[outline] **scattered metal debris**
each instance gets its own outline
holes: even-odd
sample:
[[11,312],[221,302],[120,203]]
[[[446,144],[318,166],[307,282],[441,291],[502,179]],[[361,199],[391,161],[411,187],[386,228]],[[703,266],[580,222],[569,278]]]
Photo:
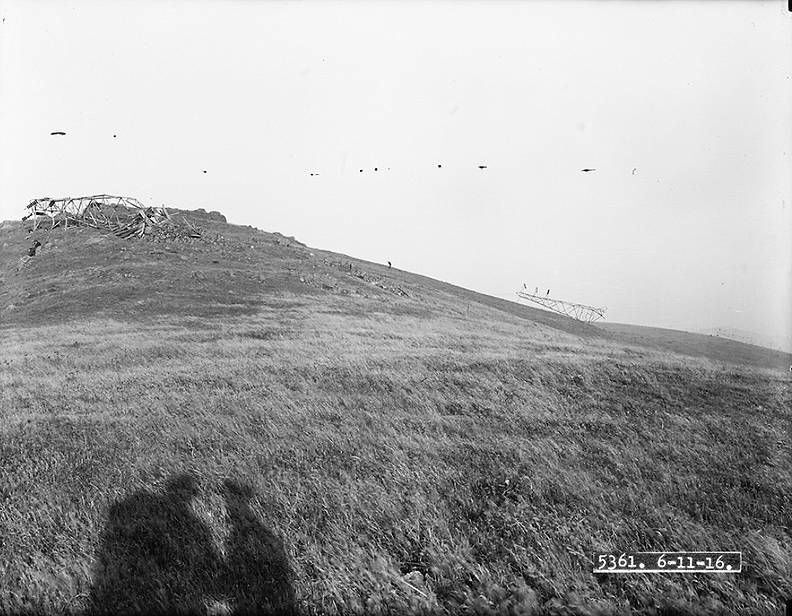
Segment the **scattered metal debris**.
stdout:
[[27,207],[30,211],[22,220],[33,219],[33,230],[37,229],[42,218],[51,219],[51,229],[62,223],[66,229],[71,224],[109,230],[119,237],[126,238],[134,236],[142,237],[148,228],[153,227],[171,218],[165,207],[146,207],[135,198],[107,195],[96,195],[83,197],[54,199],[47,197],[32,200]]
[[188,231],[187,236],[193,238],[201,238],[202,234],[201,230],[196,226],[190,222],[183,216],[182,219],[187,227]]

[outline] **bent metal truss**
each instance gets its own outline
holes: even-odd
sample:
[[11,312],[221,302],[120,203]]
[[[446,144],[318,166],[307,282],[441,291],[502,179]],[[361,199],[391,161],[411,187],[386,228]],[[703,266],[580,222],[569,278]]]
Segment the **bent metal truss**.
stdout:
[[539,305],[547,309],[583,322],[591,323],[605,317],[606,308],[599,308],[581,304],[554,299],[537,295],[522,290],[517,292],[518,297]]
[[90,196],[53,199],[48,197],[34,199],[26,207],[30,210],[22,220],[33,218],[33,230],[37,229],[42,218],[51,220],[51,229],[62,223],[68,229],[69,223],[107,229],[121,237],[142,236],[147,228],[158,224],[164,220],[169,220],[170,216],[165,207],[147,207],[134,198],[102,194]]

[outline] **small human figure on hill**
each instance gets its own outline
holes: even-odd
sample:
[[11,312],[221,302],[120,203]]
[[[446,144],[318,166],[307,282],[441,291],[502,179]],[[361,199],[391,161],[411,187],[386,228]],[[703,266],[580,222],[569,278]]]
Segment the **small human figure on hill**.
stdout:
[[35,240],[31,248],[29,248],[28,255],[32,257],[37,255],[36,254],[37,250],[41,245],[41,243],[37,240]]
[[550,289],[548,289],[546,295],[547,296],[549,296],[550,293]]
[[388,268],[391,269],[392,265],[390,261],[386,262],[388,263]]

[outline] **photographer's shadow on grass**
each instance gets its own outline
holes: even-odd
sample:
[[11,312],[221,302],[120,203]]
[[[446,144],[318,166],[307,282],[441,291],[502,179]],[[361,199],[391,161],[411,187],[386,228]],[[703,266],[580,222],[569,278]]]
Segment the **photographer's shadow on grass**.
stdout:
[[226,547],[226,557],[222,558],[215,547],[210,530],[193,512],[190,501],[198,495],[198,484],[192,476],[183,474],[169,480],[163,494],[140,491],[115,504],[110,508],[94,570],[93,583],[87,608],[90,614],[201,614],[214,613],[253,614],[290,614],[296,612],[291,570],[281,541],[259,521],[250,507],[253,491],[248,487],[227,479],[222,488],[231,528]]

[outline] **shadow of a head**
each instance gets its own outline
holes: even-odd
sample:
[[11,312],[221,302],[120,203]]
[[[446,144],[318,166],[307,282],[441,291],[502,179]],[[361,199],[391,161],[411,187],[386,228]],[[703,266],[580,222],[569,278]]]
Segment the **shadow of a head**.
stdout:
[[198,482],[195,477],[187,473],[183,473],[168,480],[165,486],[165,491],[167,495],[174,497],[180,500],[190,500],[199,495],[199,487]]
[[248,502],[252,499],[255,493],[251,486],[243,484],[231,479],[227,479],[223,482],[222,491],[223,496],[228,500]]

